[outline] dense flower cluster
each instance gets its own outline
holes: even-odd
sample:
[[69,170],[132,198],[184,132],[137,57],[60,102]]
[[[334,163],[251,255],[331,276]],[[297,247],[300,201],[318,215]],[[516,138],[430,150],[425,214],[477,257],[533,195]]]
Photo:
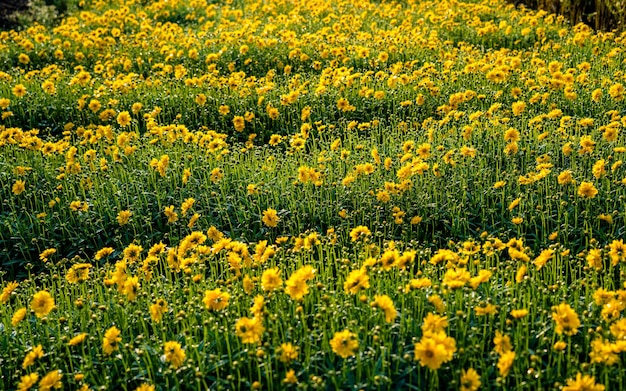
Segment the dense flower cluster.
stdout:
[[0,332],[0,389],[195,389],[392,389],[409,385],[421,389],[620,389],[626,386],[622,360],[626,349],[626,248],[624,241],[626,182],[625,87],[626,34],[596,33],[584,25],[569,26],[559,17],[493,1],[329,1],[87,0],[55,26],[0,32]]

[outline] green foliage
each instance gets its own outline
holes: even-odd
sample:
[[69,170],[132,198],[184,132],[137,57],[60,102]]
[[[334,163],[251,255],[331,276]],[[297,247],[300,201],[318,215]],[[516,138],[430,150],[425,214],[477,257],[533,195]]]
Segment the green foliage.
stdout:
[[76,10],[79,6],[79,0],[27,0],[9,1],[5,0],[0,2],[0,28],[5,29],[23,29],[36,24],[51,25],[57,21],[70,10]]

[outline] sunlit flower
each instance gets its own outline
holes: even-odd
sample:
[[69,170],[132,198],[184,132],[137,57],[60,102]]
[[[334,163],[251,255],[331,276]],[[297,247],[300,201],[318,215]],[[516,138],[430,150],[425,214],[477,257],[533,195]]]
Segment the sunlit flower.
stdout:
[[350,272],[346,279],[344,283],[344,290],[348,293],[353,295],[358,293],[362,289],[366,289],[370,287],[369,278],[365,269],[358,269]]
[[12,326],[16,326],[24,319],[27,314],[27,309],[23,307],[15,311],[14,315],[12,316],[11,321]]
[[17,390],[20,391],[26,391],[33,387],[37,382],[39,379],[39,375],[35,372],[26,375],[22,376],[21,377],[19,382],[17,385]]
[[217,288],[213,290],[209,290],[205,291],[205,295],[203,301],[207,309],[216,311],[224,309],[229,306],[229,302],[230,294],[226,292],[222,292],[220,288]]
[[330,345],[334,353],[345,359],[351,356],[355,355],[356,351],[359,347],[359,343],[356,335],[349,330],[343,330],[335,333],[333,337],[330,341]]
[[131,121],[131,117],[128,111],[123,111],[118,114],[116,119],[118,124],[122,127],[126,127],[130,125]]
[[497,365],[500,375],[504,377],[508,376],[509,373],[513,365],[516,355],[514,351],[506,351],[499,357]]
[[119,225],[122,226],[128,224],[129,221],[131,216],[132,216],[132,212],[129,210],[123,210],[118,213],[116,220],[117,219]]
[[160,323],[163,317],[163,316],[167,311],[168,310],[167,303],[164,299],[158,299],[154,304],[150,305],[149,310],[151,317],[152,320],[156,323]]
[[417,359],[421,366],[426,366],[432,370],[436,370],[440,368],[442,364],[451,360],[452,360],[454,352],[456,352],[456,342],[453,338],[448,336],[442,331],[435,333],[426,333],[422,338],[415,346],[414,352],[416,361]]
[[19,195],[25,191],[25,182],[22,180],[18,180],[13,184],[12,189],[13,194],[18,195]]
[[44,356],[43,348],[41,344],[39,344],[31,349],[26,355],[23,361],[22,368],[25,369],[30,366],[34,364],[36,359],[41,358]]
[[297,384],[298,382],[295,372],[293,369],[290,369],[286,374],[284,380],[283,378],[283,383],[288,384]]
[[462,371],[460,382],[461,387],[460,388],[461,391],[474,391],[478,390],[481,384],[480,375],[472,368]]
[[252,344],[257,343],[260,341],[265,329],[262,322],[262,319],[257,317],[251,318],[244,317],[239,319],[238,319],[235,325],[236,334],[240,337],[243,343],[248,344]]
[[11,296],[12,293],[19,287],[19,283],[14,281],[12,281],[7,284],[3,289],[1,294],[0,295],[0,303],[4,304],[8,301]]
[[68,341],[68,346],[75,346],[79,345],[84,342],[88,335],[87,333],[81,333],[70,339],[69,343]]
[[385,321],[388,323],[393,322],[398,315],[398,313],[394,305],[393,300],[389,296],[385,295],[375,295],[374,300],[371,304],[371,306],[381,309],[384,313],[385,317]]
[[601,384],[596,384],[594,376],[582,375],[582,373],[577,373],[576,378],[567,380],[567,384],[561,389],[564,391],[605,391],[605,386]]
[[277,214],[276,210],[272,208],[269,208],[263,212],[262,221],[265,225],[271,228],[275,227],[277,226],[280,219]]
[[361,239],[366,239],[371,236],[371,232],[368,227],[364,226],[357,226],[350,231],[350,237],[352,242],[355,242]]
[[49,292],[43,290],[38,292],[34,295],[32,300],[30,306],[33,311],[38,318],[42,318],[49,314],[55,307],[55,303],[54,299]]
[[52,388],[57,389],[62,389],[62,382],[61,382],[63,375],[60,370],[54,370],[47,373],[39,382],[39,391],[50,391]]
[[292,361],[297,360],[299,355],[297,347],[290,343],[282,343],[277,351],[280,355],[279,360],[284,363],[289,363]]
[[103,347],[103,351],[105,355],[110,355],[115,351],[119,349],[119,344],[122,340],[120,331],[117,327],[113,326],[107,330],[104,335],[102,347]]
[[275,290],[281,286],[283,282],[280,276],[280,270],[276,267],[267,270],[263,272],[261,279],[262,289],[265,291],[271,291]]
[[578,315],[567,303],[563,303],[553,307],[552,317],[556,324],[555,332],[560,335],[563,334],[570,336],[575,335],[578,331],[581,324]]
[[164,343],[164,347],[165,361],[170,363],[172,367],[176,369],[182,365],[186,356],[184,351],[179,343],[175,341],[168,341]]

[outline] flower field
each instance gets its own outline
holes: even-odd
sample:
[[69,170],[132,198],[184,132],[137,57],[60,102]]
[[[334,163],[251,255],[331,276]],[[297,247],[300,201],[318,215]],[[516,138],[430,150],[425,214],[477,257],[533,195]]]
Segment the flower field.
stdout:
[[80,2],[80,9],[55,25],[0,33],[0,390],[267,390],[300,389],[610,390],[626,388],[626,208],[626,34],[596,33],[585,25],[569,26],[562,18],[496,1],[258,0],[101,0]]

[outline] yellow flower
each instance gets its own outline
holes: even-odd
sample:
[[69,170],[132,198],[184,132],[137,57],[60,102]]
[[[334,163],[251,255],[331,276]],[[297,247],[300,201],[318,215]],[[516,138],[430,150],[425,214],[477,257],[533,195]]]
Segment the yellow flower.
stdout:
[[398,315],[398,313],[391,298],[386,295],[375,295],[374,300],[371,304],[372,307],[376,307],[381,309],[384,313],[386,322],[389,323],[393,322]]
[[179,342],[172,341],[164,342],[165,361],[170,363],[172,367],[176,369],[181,366],[184,361],[186,355]]
[[53,388],[56,389],[62,389],[62,384],[61,380],[63,375],[60,370],[52,370],[42,378],[39,383],[39,391],[49,391]]
[[220,288],[215,288],[217,289],[205,291],[205,296],[203,302],[208,310],[221,310],[226,308],[229,304],[230,294],[226,292],[222,292]]
[[43,290],[38,292],[34,295],[30,305],[31,309],[35,312],[35,314],[38,318],[42,318],[49,314],[55,307],[54,299],[49,292]]
[[606,175],[606,161],[603,159],[599,159],[601,160],[596,161],[593,166],[592,169],[592,173],[595,178],[598,179]]
[[590,249],[587,256],[586,255],[586,260],[589,266],[597,270],[598,270],[602,269],[603,265],[602,253],[601,249]]
[[166,301],[162,299],[158,299],[155,303],[150,306],[149,310],[152,320],[156,323],[160,323],[164,314],[168,311],[167,303]]
[[359,343],[356,335],[349,330],[343,330],[335,333],[333,337],[330,341],[330,345],[334,353],[345,359],[349,357],[354,355],[359,346]]
[[251,293],[255,286],[253,281],[250,277],[246,275],[243,279],[243,283],[242,281],[244,291],[246,294],[250,294]]
[[115,351],[119,349],[119,343],[123,340],[120,336],[121,332],[117,327],[113,326],[108,329],[105,333],[103,340],[103,351],[105,355],[110,355]]
[[192,174],[190,169],[186,168],[183,171],[182,182],[183,184],[187,184],[188,181]]
[[284,363],[289,363],[292,361],[297,360],[299,355],[297,347],[290,343],[282,343],[278,349],[277,349],[280,355],[279,360]]
[[66,275],[66,279],[69,283],[74,284],[78,283],[83,282],[89,279],[89,271],[92,265],[88,263],[79,263],[72,266],[68,271]]
[[[550,249],[545,249],[547,250],[543,250],[540,254],[533,262],[537,269],[538,270],[539,270],[552,258],[554,254],[554,250]],[[553,234],[552,233],[548,239],[553,240],[557,239],[555,234],[553,238]]]
[[25,317],[27,313],[27,310],[24,306],[16,311],[12,317],[11,322],[11,323],[14,327],[22,321]]
[[81,333],[70,339],[69,343],[68,341],[68,346],[75,346],[79,345],[84,342],[88,335],[87,333]]
[[105,247],[99,250],[98,250],[94,256],[94,259],[98,261],[110,255],[114,252],[114,249],[110,247]]
[[358,269],[350,272],[346,279],[344,283],[344,290],[347,292],[345,293],[354,294],[358,293],[360,289],[366,289],[370,287],[369,281],[369,277],[365,269]]
[[515,116],[519,116],[524,111],[526,107],[526,103],[523,101],[517,101],[512,104],[512,111]]
[[143,104],[139,102],[135,102],[131,107],[131,112],[132,110],[133,114],[137,114],[142,110],[143,106]]
[[582,375],[581,373],[577,373],[576,378],[567,380],[567,385],[562,388],[562,391],[605,391],[605,386],[601,384],[596,384],[594,376]]
[[272,291],[279,288],[283,282],[280,276],[280,272],[278,268],[279,267],[275,267],[264,271],[261,278],[262,288],[265,291]]
[[499,359],[497,365],[499,372],[501,376],[506,377],[509,373],[513,365],[516,355],[515,351],[509,351],[502,354]]
[[279,110],[276,108],[269,105],[268,105],[266,109],[268,115],[271,119],[276,120],[279,116]]
[[39,358],[42,358],[44,355],[43,349],[41,343],[37,346],[33,347],[31,351],[27,353],[23,361],[22,368],[25,369],[34,364],[35,360]]
[[423,219],[421,216],[413,216],[410,221],[411,226],[412,225],[416,225],[420,223]]
[[1,294],[0,295],[0,303],[4,304],[8,301],[11,295],[19,285],[19,283],[15,282],[9,282],[3,289]]
[[237,132],[241,132],[244,130],[245,126],[245,121],[244,117],[240,116],[235,116],[233,119],[233,125],[234,127]]
[[128,224],[129,221],[131,216],[132,216],[132,212],[128,210],[123,210],[118,213],[118,214],[116,218],[118,222],[119,225],[122,226]]
[[362,239],[365,240],[369,237],[371,236],[371,232],[368,227],[364,226],[357,226],[351,230],[349,235],[351,239],[352,243]]
[[462,373],[460,381],[460,386],[461,384],[460,391],[474,391],[478,390],[481,384],[480,376],[472,367],[467,370],[462,370]]
[[221,105],[218,110],[220,115],[224,116],[230,113],[230,108],[226,105]]
[[623,100],[626,93],[626,89],[621,83],[617,83],[612,85],[609,89],[609,94],[614,100],[619,101]]
[[556,324],[555,332],[560,335],[563,334],[570,336],[575,335],[578,331],[581,324],[578,315],[567,303],[563,303],[553,307],[552,317]]
[[19,382],[17,385],[17,390],[20,391],[26,391],[33,387],[37,382],[39,379],[39,375],[35,372],[32,373],[27,375],[25,375],[21,377]]
[[437,333],[444,330],[448,325],[448,321],[446,316],[442,316],[435,314],[431,312],[427,314],[427,316],[423,319],[423,323],[421,329],[424,334],[433,333]]
[[277,146],[282,140],[282,136],[281,136],[277,134],[273,134],[270,136],[269,145],[272,146]]
[[516,319],[520,319],[526,316],[527,316],[529,311],[526,309],[516,309],[510,311],[511,316]]
[[585,198],[593,198],[597,195],[598,191],[595,187],[593,183],[589,182],[585,182],[583,181],[578,188],[577,192],[580,197]]
[[449,268],[444,275],[443,284],[451,289],[457,289],[463,287],[466,283],[470,281],[470,275],[466,268]]
[[491,271],[486,270],[482,269],[484,270],[480,270],[477,276],[471,278],[470,281],[469,285],[470,285],[472,289],[477,289],[480,284],[483,283],[487,282],[492,275]]
[[18,195],[19,195],[25,191],[25,182],[22,180],[18,180],[13,184],[12,189],[13,194]]
[[27,92],[26,88],[21,84],[17,84],[12,90],[12,93],[17,97],[23,97]]
[[337,102],[337,108],[342,111],[349,111],[350,105],[349,101],[345,98],[340,98]]
[[609,249],[609,256],[611,260],[611,265],[616,266],[620,262],[626,262],[626,246],[623,241],[623,239],[618,240],[614,240],[608,245]]
[[118,124],[122,127],[126,127],[130,125],[132,119],[128,111],[123,111],[118,114],[116,119]]
[[198,106],[203,106],[206,104],[207,98],[205,94],[201,93],[197,95],[196,94],[195,100],[196,104],[200,105]]
[[261,317],[263,313],[263,310],[265,306],[265,299],[262,295],[258,295],[254,297],[253,301],[253,305],[250,309],[249,311],[256,317]]
[[591,96],[593,101],[595,102],[599,102],[602,98],[603,93],[602,89],[598,88],[593,91]]
[[261,337],[265,330],[261,318],[255,317],[251,319],[246,317],[238,319],[235,325],[236,334],[242,339],[242,343],[251,344],[260,342]]
[[139,291],[140,285],[139,280],[137,276],[136,276],[126,278],[121,288],[121,293],[125,294],[129,301],[134,301],[136,298]]
[[175,207],[172,205],[169,206],[164,209],[164,213],[168,219],[168,223],[173,223],[177,221],[178,219],[178,215],[174,210]]
[[497,307],[491,304],[487,304],[484,306],[475,307],[474,310],[476,314],[476,316],[481,316],[492,315],[496,313],[497,313]]
[[92,99],[88,105],[88,107],[91,111],[95,113],[95,112],[99,111],[101,107],[101,103],[97,100],[96,99]]
[[418,343],[416,343],[414,351],[415,357],[419,362],[421,366],[426,366],[432,370],[436,370],[440,368],[442,364],[451,360],[452,360],[454,352],[456,352],[456,341],[451,337],[449,337],[442,331],[435,333],[426,333]]
[[563,341],[558,341],[554,343],[553,347],[552,347],[554,351],[560,352],[564,350],[567,346],[567,344]]
[[314,278],[314,269],[310,266],[304,266],[292,274],[286,282],[286,286],[285,291],[293,300],[301,300],[309,292],[309,288],[307,284],[307,281]]
[[276,227],[280,219],[277,214],[276,210],[272,208],[269,208],[263,212],[262,222],[267,226],[271,228]]
[[284,380],[283,378],[283,383],[288,384],[297,384],[298,382],[295,372],[293,369],[290,369],[286,374]]
[[39,254],[39,257],[42,262],[47,262],[50,256],[56,253],[58,251],[54,248],[48,248]]
[[428,301],[434,306],[436,311],[441,314],[445,312],[446,308],[446,306],[444,302],[439,295],[432,295],[428,297]]
[[495,345],[494,351],[499,354],[501,355],[507,352],[512,350],[512,346],[510,341],[510,337],[506,334],[502,334],[499,330],[496,330],[496,335],[493,341]]
[[506,185],[506,181],[499,181],[495,183],[494,183],[493,187],[494,189],[498,189],[504,187]]
[[143,383],[134,390],[137,391],[155,391],[155,387],[154,385],[150,385],[146,383]]
[[517,198],[511,202],[508,207],[509,211],[511,211],[520,204],[521,200],[521,198]]

